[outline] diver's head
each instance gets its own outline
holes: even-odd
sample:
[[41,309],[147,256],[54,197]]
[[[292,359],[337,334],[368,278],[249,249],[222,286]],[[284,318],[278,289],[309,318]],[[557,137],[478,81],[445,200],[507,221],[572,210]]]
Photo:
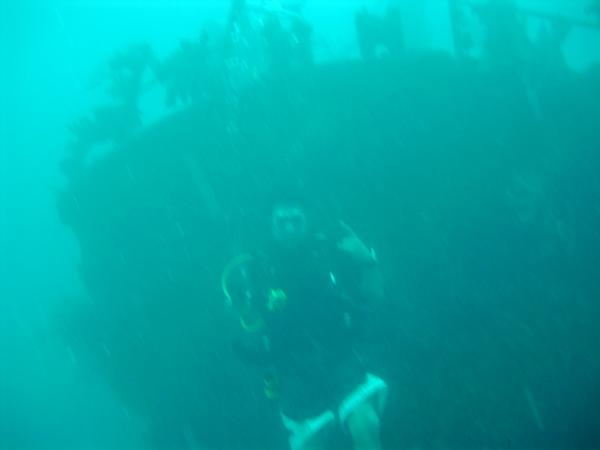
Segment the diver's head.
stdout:
[[296,247],[305,241],[308,233],[307,221],[304,208],[300,203],[289,202],[275,204],[271,213],[271,229],[272,235],[276,243],[282,247],[290,249]]

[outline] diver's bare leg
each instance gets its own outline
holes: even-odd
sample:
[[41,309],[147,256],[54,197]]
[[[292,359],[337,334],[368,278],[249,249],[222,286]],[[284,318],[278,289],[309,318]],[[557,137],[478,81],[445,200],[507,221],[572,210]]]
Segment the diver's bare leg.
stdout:
[[354,445],[354,450],[381,450],[380,433],[380,419],[374,407],[371,402],[366,402],[355,409],[348,418],[347,423]]
[[314,436],[307,442],[302,446],[301,450],[325,450],[325,449],[322,437],[317,434],[317,435]]

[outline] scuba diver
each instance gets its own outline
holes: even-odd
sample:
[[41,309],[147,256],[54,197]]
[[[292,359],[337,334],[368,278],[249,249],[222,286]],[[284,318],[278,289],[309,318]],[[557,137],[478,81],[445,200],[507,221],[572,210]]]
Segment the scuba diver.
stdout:
[[243,332],[241,338],[234,341],[234,351],[243,362],[260,368],[264,373],[264,390],[267,397],[277,402],[283,423],[288,432],[291,450],[313,450],[327,448],[327,436],[336,426],[351,437],[355,450],[380,450],[380,421],[387,395],[387,384],[368,370],[359,348],[364,334],[369,308],[383,297],[381,275],[374,251],[365,245],[347,224],[340,222],[338,239],[333,240],[320,233],[313,233],[304,208],[300,202],[290,201],[276,204],[271,211],[271,242],[264,251],[237,256],[225,267],[221,286],[227,299],[238,313]]

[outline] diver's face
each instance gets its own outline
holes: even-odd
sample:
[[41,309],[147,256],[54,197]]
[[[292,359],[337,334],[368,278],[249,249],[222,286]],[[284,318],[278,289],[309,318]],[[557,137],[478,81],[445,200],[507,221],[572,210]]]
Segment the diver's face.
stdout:
[[307,227],[305,213],[301,207],[293,205],[282,205],[276,207],[273,211],[271,220],[272,232],[275,241],[284,247],[295,247],[303,241],[307,233]]

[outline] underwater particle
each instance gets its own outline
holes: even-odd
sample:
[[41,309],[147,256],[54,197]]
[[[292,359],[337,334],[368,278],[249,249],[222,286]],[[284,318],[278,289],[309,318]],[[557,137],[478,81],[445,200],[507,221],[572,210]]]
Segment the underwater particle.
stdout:
[[72,364],[76,365],[78,361],[76,356],[71,345],[68,345],[67,348],[69,358]]
[[128,176],[131,181],[135,181],[135,179],[133,173],[129,164],[125,164],[125,168]]
[[[193,184],[200,196],[202,204],[206,209],[208,216],[214,221],[216,221],[223,216],[223,210],[218,201],[212,186],[205,173],[201,168],[195,159],[189,156],[184,156],[184,163],[189,171]],[[237,133],[237,129],[233,128],[228,128],[228,134],[230,129],[232,133]]]
[[125,256],[125,255],[122,250],[119,249],[118,251],[118,255],[119,261],[121,265],[126,265],[127,263],[127,259]]
[[185,233],[179,221],[178,220],[175,224],[176,227],[178,232],[183,239],[185,237]]
[[169,266],[166,271],[168,281],[171,283],[175,283],[175,278],[172,270]]
[[523,390],[529,407],[536,425],[539,430],[544,431],[544,424],[539,411],[537,404],[531,391],[527,386]]

